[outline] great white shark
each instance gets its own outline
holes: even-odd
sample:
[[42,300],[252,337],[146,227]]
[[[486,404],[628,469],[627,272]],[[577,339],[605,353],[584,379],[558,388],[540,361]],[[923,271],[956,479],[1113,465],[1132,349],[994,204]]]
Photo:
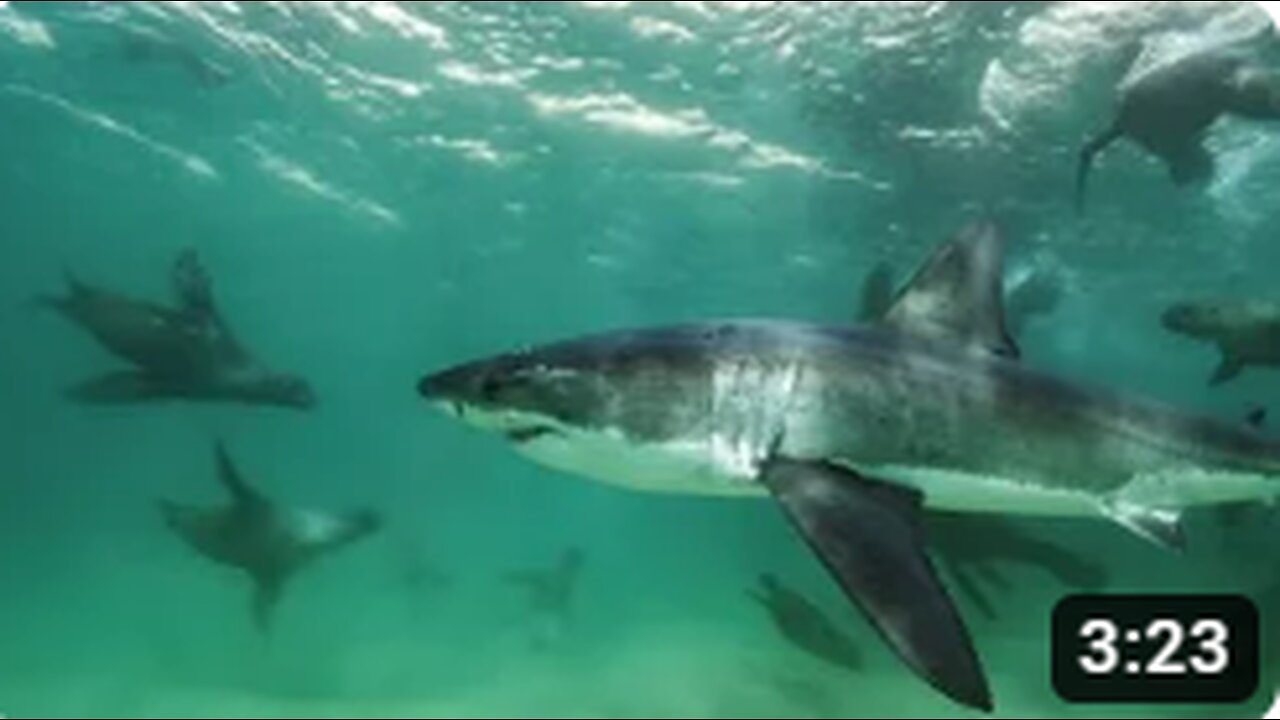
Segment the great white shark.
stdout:
[[633,490],[738,497],[771,497],[898,656],[926,682],[962,705],[988,711],[995,707],[987,676],[970,634],[927,555],[923,513],[931,510],[1034,516],[1105,518],[1165,546],[1181,545],[1180,513],[1195,506],[1274,498],[1280,486],[1280,445],[1245,427],[1190,414],[1170,405],[1046,374],[1025,363],[1005,328],[1001,295],[1005,241],[994,223],[971,223],[925,261],[882,319],[850,328],[771,319],[730,320],[617,330],[496,355],[426,375],[418,387],[424,398],[469,425],[498,434],[538,463]]

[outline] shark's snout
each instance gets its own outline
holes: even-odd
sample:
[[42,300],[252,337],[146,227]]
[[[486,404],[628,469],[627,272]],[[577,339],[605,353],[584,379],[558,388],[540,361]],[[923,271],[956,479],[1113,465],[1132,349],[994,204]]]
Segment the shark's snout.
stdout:
[[418,393],[423,399],[434,401],[443,399],[447,392],[447,384],[444,377],[444,373],[424,375],[419,382],[417,387]]
[[425,375],[418,384],[418,392],[421,397],[429,401],[452,405],[465,402],[472,399],[476,388],[481,382],[478,370],[471,366],[459,366]]

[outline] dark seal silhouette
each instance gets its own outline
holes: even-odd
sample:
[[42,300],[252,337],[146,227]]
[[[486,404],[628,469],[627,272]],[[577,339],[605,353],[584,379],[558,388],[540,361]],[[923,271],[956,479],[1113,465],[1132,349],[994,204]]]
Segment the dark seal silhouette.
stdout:
[[218,442],[215,451],[219,480],[231,497],[231,503],[218,507],[196,507],[161,499],[160,508],[168,527],[199,553],[213,562],[243,571],[253,582],[253,615],[259,629],[265,632],[269,629],[274,610],[289,580],[316,560],[377,531],[382,525],[380,515],[368,509],[339,514],[281,506],[251,486],[237,469],[223,444]]
[[1161,64],[1120,87],[1117,110],[1110,126],[1086,142],[1080,152],[1076,180],[1076,205],[1078,211],[1084,211],[1089,176],[1097,156],[1119,139],[1132,141],[1164,163],[1173,182],[1181,187],[1208,180],[1214,175],[1214,158],[1205,145],[1206,132],[1221,118],[1227,116],[1251,119],[1280,119],[1280,71],[1262,68],[1237,46],[1202,50]]
[[748,592],[749,596],[758,602],[766,611],[783,638],[799,649],[830,664],[857,672],[863,668],[863,656],[854,642],[815,604],[800,593],[786,586],[776,576],[765,574],[759,578],[759,588]]
[[186,250],[177,258],[170,273],[176,303],[170,307],[85,283],[68,272],[66,294],[41,300],[84,331],[111,354],[132,365],[132,369],[111,372],[72,388],[70,396],[84,404],[134,404],[164,400],[180,400],[278,406],[304,410],[314,407],[316,397],[308,381],[295,374],[275,371],[262,364],[237,338],[215,303],[211,279],[193,250]]

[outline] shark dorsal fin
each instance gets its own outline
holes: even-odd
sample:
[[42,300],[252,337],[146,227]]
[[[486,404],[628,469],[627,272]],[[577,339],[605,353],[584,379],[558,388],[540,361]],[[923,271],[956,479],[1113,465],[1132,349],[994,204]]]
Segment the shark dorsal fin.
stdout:
[[996,226],[988,221],[979,221],[967,226],[933,254],[896,298],[886,317],[886,323],[902,332],[922,337],[946,340],[996,355],[1017,358],[1021,353],[1006,328],[1003,300],[1004,241]]
[[258,511],[271,508],[272,504],[270,500],[247,482],[233,461],[223,442],[217,442],[215,450],[218,468],[218,479],[230,494],[237,509]]
[[860,315],[861,319],[865,322],[879,322],[886,316],[894,301],[894,281],[892,268],[886,262],[880,262],[865,277],[862,285]]

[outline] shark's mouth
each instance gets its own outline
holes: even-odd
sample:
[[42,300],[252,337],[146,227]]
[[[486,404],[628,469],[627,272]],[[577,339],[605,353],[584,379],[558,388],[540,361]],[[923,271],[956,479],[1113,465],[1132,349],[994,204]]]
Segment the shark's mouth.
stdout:
[[542,438],[561,436],[562,432],[558,429],[552,426],[538,424],[507,430],[505,434],[508,440],[519,445],[529,443]]
[[473,406],[457,401],[442,403],[443,408],[458,418],[470,424],[488,431],[497,433],[516,445],[526,445],[541,439],[559,437],[563,437],[567,434],[551,420],[533,414],[511,413],[490,410]]

